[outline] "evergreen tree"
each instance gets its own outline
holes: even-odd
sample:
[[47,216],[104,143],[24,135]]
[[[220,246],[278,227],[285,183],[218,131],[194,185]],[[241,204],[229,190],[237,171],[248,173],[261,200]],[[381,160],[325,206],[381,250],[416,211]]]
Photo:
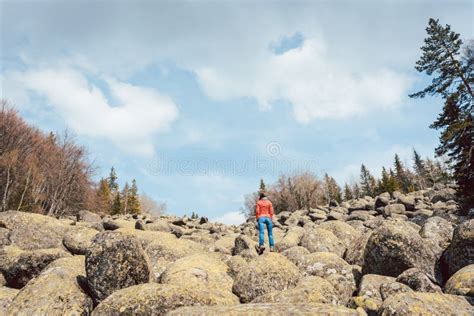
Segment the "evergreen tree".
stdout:
[[140,203],[136,181],[137,180],[133,179],[132,184],[129,190],[128,198],[127,199],[127,203],[128,213],[137,214],[141,212]]
[[360,186],[356,183],[354,183],[353,186],[352,190],[353,194],[353,196],[356,200],[357,199],[361,197],[361,190]]
[[125,214],[129,213],[128,204],[129,200],[129,196],[130,190],[128,182],[126,182],[124,187],[121,193],[121,198],[122,210],[124,214]]
[[264,179],[260,179],[260,182],[259,193],[265,193],[266,191],[266,186],[263,180]]
[[117,214],[121,214],[122,212],[122,206],[120,194],[117,190],[112,206],[111,210],[111,214],[115,215]]
[[420,156],[414,148],[413,151],[413,160],[415,173],[416,177],[417,187],[419,189],[424,189],[426,186],[427,173],[426,170],[424,163]]
[[474,128],[473,120],[474,104],[473,86],[474,82],[474,46],[472,42],[467,45],[464,56],[460,57],[463,44],[459,34],[452,31],[449,25],[442,26],[438,20],[430,19],[426,30],[428,35],[422,48],[422,55],[414,67],[420,72],[424,72],[428,75],[433,77],[431,84],[424,89],[409,96],[422,98],[428,95],[439,95],[445,100],[442,112],[430,127],[441,130],[440,144],[436,150],[437,156],[446,154],[449,158],[448,163],[453,166],[455,180],[458,186],[457,191],[465,211],[474,207]]
[[114,167],[112,167],[110,171],[109,177],[108,178],[108,182],[109,188],[111,192],[115,192],[118,191],[119,187],[117,181],[117,176]]
[[365,195],[371,196],[375,196],[376,183],[375,178],[371,175],[369,171],[365,166],[363,163],[361,166],[361,173],[360,178],[361,176],[361,182],[362,194]]
[[404,193],[406,193],[410,191],[410,182],[408,176],[407,170],[405,168],[398,155],[399,154],[395,154],[394,162],[395,172],[395,176],[399,185],[399,189]]
[[96,204],[98,209],[96,210],[102,213],[110,213],[111,209],[111,194],[109,186],[107,180],[102,178],[99,182],[99,184],[96,193]]
[[194,219],[195,218],[195,214],[193,210],[191,216],[191,219]]
[[354,196],[351,189],[347,183],[345,183],[344,188],[344,200],[347,201],[355,198],[354,197]]
[[324,184],[326,191],[326,198],[328,203],[332,200],[336,200],[339,204],[342,200],[342,198],[341,189],[334,178],[329,176],[326,172],[324,179]]

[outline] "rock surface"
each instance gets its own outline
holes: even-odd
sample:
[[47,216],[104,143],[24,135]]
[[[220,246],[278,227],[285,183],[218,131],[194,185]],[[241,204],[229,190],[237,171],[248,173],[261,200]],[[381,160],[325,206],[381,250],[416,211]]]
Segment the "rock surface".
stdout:
[[103,232],[94,237],[90,246],[87,251],[85,265],[89,287],[95,300],[100,301],[104,299],[115,291],[123,288],[142,283],[146,283],[150,281],[151,268],[148,257],[142,248],[140,243],[136,238],[117,232]]

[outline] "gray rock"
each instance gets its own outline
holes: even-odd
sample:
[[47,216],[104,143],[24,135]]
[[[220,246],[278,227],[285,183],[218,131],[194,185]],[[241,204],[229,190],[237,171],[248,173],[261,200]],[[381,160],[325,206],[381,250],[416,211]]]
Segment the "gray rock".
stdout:
[[13,246],[6,246],[0,252],[0,271],[3,275],[9,287],[20,289],[26,285],[29,281],[39,275],[42,270],[46,268],[48,264],[59,258],[70,256],[68,253],[61,249],[55,249],[57,248],[35,250],[25,251]]
[[430,292],[432,293],[441,292],[441,288],[433,282],[429,276],[418,268],[410,268],[402,273],[397,277],[396,281],[404,284],[408,286],[415,291],[420,292]]
[[414,291],[411,288],[404,284],[394,281],[393,282],[389,282],[381,284],[380,289],[381,296],[384,301],[390,297],[397,294],[404,293],[410,293]]
[[88,284],[94,299],[99,302],[104,299],[116,290],[138,284],[149,282],[151,277],[151,266],[148,258],[143,249],[139,240],[132,236],[126,235],[119,232],[109,232],[105,231],[95,236],[86,254],[86,262],[85,262]]
[[76,216],[78,222],[79,221],[94,223],[100,223],[102,220],[100,216],[99,215],[86,210],[80,210]]
[[449,246],[446,250],[443,260],[446,266],[446,278],[448,278],[456,272],[462,268],[466,266],[474,263],[474,220],[468,220],[456,227],[454,231],[452,240]]
[[336,237],[333,233],[327,230],[321,228],[317,228],[310,231],[306,231],[301,240],[300,245],[306,248],[311,252],[332,252],[342,257],[344,253],[346,248],[343,242]]
[[402,204],[404,205],[406,210],[409,211],[414,211],[415,209],[415,198],[411,196],[403,195],[399,195],[396,200],[397,200],[397,203]]
[[383,214],[385,217],[392,216],[395,214],[405,214],[406,211],[405,206],[405,205],[398,203],[394,203],[396,204],[391,204],[384,207],[383,212]]
[[368,240],[364,255],[364,261],[363,270],[364,274],[371,273],[392,276],[396,277],[401,273],[409,268],[416,267],[433,276],[435,275],[435,268],[436,258],[433,252],[419,235],[417,231],[407,223],[402,221],[387,221],[374,231]]

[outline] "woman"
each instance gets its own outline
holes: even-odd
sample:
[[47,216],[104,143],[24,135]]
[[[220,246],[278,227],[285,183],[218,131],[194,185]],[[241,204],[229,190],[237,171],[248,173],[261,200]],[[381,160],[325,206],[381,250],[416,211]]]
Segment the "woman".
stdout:
[[259,196],[259,200],[257,201],[256,208],[256,218],[258,226],[259,232],[259,246],[256,248],[259,255],[262,254],[265,249],[264,244],[264,234],[265,224],[268,232],[269,243],[270,247],[270,252],[274,252],[274,243],[272,229],[273,207],[271,202],[262,191]]

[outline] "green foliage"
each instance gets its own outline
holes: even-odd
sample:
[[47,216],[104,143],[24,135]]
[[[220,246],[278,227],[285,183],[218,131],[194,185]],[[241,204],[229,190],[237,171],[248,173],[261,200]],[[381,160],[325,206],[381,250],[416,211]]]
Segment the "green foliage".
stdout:
[[111,208],[111,193],[107,179],[101,178],[96,193],[96,210],[101,213],[109,213]]
[[121,214],[122,212],[122,206],[120,194],[117,190],[115,197],[113,201],[111,209],[111,213],[112,215]]
[[[438,20],[430,19],[426,29],[427,33],[422,49],[422,54],[415,67],[419,72],[423,72],[432,77],[432,82],[424,89],[409,96],[422,98],[428,95],[440,95],[444,100],[444,105],[442,111],[436,120],[430,127],[441,130],[440,143],[436,150],[437,155],[448,155],[448,164],[452,165],[454,178],[458,186],[457,191],[465,210],[474,207],[474,158],[474,126],[473,122],[474,102],[473,86],[474,82],[474,46],[472,41],[465,48],[464,55],[461,56],[462,41],[459,34],[452,31],[449,25],[442,26]],[[441,175],[446,180],[448,174]]]
[[118,191],[119,187],[119,186],[117,182],[117,176],[114,167],[111,167],[110,173],[108,178],[108,182],[109,188],[111,192],[115,192]]
[[266,186],[263,180],[264,179],[260,179],[259,193],[266,193]]
[[354,197],[354,196],[352,191],[350,187],[347,183],[345,183],[344,188],[344,200],[347,201],[355,198]]
[[361,172],[360,176],[361,180],[361,186],[362,192],[361,190],[362,195],[366,195],[374,197],[376,192],[376,182],[375,178],[371,175],[369,171],[365,166],[363,163],[361,166]]
[[132,184],[130,188],[127,200],[128,208],[128,213],[135,214],[137,214],[141,212],[140,203],[136,181],[137,180],[133,179]]
[[326,198],[328,203],[331,201],[337,201],[339,204],[342,200],[342,196],[341,189],[334,178],[329,176],[326,172],[324,179],[324,184],[326,192]]

